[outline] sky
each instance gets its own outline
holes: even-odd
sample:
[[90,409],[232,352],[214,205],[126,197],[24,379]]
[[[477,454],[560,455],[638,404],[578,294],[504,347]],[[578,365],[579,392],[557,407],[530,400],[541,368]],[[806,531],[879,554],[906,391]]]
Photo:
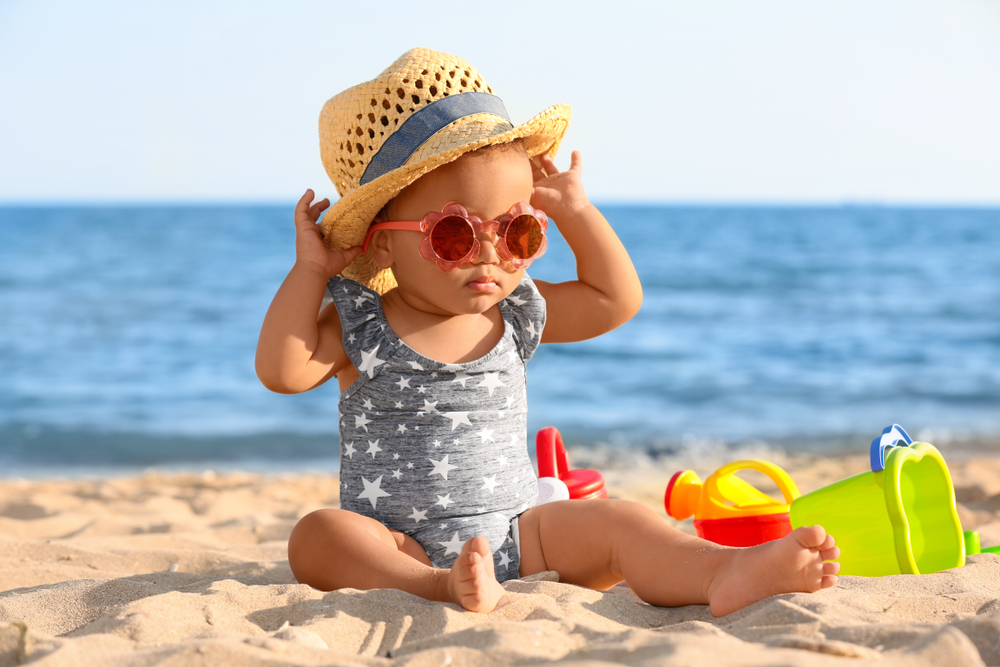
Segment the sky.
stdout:
[[0,0],[0,203],[149,202],[292,202],[309,186],[323,196],[337,196],[319,161],[317,118],[326,99],[373,77],[411,47],[423,46],[459,55],[478,68],[519,124],[555,102],[569,103],[575,114],[557,162],[564,167],[573,148],[583,152],[584,182],[593,200],[680,203],[815,203],[1000,205],[1000,0],[739,0],[574,2],[512,1],[503,3],[381,2],[73,2]]

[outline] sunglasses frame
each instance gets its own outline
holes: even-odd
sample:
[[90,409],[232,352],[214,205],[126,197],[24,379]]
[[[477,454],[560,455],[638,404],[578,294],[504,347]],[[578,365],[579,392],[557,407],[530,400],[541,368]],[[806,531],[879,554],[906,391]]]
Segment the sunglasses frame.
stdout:
[[[376,223],[370,226],[363,244],[363,253],[367,251],[372,234],[379,229],[419,231],[424,234],[417,248],[424,259],[435,262],[440,270],[451,273],[464,263],[471,263],[480,253],[479,237],[484,233],[496,233],[495,249],[504,269],[510,272],[527,268],[537,258],[543,255],[547,247],[547,237],[548,217],[542,210],[533,208],[526,202],[518,202],[506,213],[493,220],[484,221],[467,211],[464,206],[456,202],[451,202],[440,211],[427,212],[420,221],[393,221]],[[461,259],[449,260],[436,255],[431,241],[433,230],[440,221],[453,217],[462,218],[470,228],[473,235],[471,248]],[[506,234],[512,222],[523,215],[532,216],[538,223],[542,234],[538,249],[529,257],[523,259],[513,256],[506,244]]]

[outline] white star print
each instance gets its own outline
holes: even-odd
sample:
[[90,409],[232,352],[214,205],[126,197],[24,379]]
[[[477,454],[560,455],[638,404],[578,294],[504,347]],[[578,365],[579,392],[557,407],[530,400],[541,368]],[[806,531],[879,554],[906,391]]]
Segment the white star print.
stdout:
[[461,383],[462,387],[465,388],[465,384],[466,380],[470,379],[471,376],[462,371],[455,372],[455,377],[452,381],[452,383],[458,382]]
[[398,480],[399,478],[403,476],[403,473],[398,469],[392,473],[393,478]]
[[502,567],[506,569],[511,561],[506,552],[497,550],[500,556],[500,561],[497,565],[497,567]]
[[465,424],[471,427],[472,425],[468,418],[468,412],[447,412],[442,414],[443,416],[452,420],[452,425],[451,430],[453,431],[460,424]]
[[455,532],[451,540],[447,542],[439,542],[438,544],[446,549],[444,556],[453,553],[460,554],[465,541],[459,539],[459,533]]
[[418,387],[418,393],[422,393],[421,394],[425,393],[425,387],[421,385],[422,386]]
[[511,293],[506,299],[514,305],[519,307],[523,305],[528,302]]
[[353,333],[350,333],[348,338],[348,342],[351,343],[357,342],[356,341],[356,339]]
[[447,480],[449,471],[458,467],[448,463],[449,455],[445,455],[442,460],[436,461],[432,459],[427,459],[434,465],[434,469],[427,475],[429,476],[436,474],[441,474],[444,479]]
[[413,514],[406,518],[413,518],[415,521],[415,523],[419,523],[422,520],[427,520],[426,516],[427,510],[422,511],[418,511],[414,506],[413,508]]
[[356,309],[361,307],[368,298],[368,295],[363,294],[355,299],[354,300],[356,305]]
[[376,355],[380,345],[376,345],[370,352],[361,351],[362,362],[358,368],[359,373],[367,372],[369,380],[373,378],[375,368],[385,363],[385,360],[378,359]]
[[495,441],[493,435],[493,431],[485,427],[481,431],[476,433],[481,439],[481,444],[485,444],[486,440]]
[[441,445],[441,444],[440,440],[434,440],[433,443],[434,447],[440,447]]
[[535,338],[538,334],[534,327],[534,322],[530,320],[529,319],[528,332],[532,338]]
[[367,418],[364,412],[359,416],[355,416],[355,428],[363,427],[367,433],[368,430],[366,425],[372,421]]
[[511,408],[514,401],[515,400],[514,395],[511,395],[507,397],[506,402],[506,408]]
[[425,370],[423,366],[421,366],[418,362],[414,361],[410,361],[408,362],[411,368],[415,370]]
[[352,443],[348,443],[346,446],[345,453],[349,458],[353,459],[353,455],[356,451]]
[[402,402],[401,401],[397,401],[395,404],[395,408],[397,409],[401,409],[404,407]]
[[397,430],[397,432],[404,433],[408,430],[404,424],[399,424]]
[[373,410],[374,408],[373,404],[369,398],[366,398],[364,402],[363,403],[363,407],[368,410]]
[[507,457],[503,455],[499,455],[499,464],[501,467],[505,467],[507,463]]
[[373,459],[375,458],[375,454],[383,450],[378,446],[379,440],[378,438],[373,442],[369,440],[369,449],[365,452],[372,455]]
[[410,469],[411,469],[415,466],[414,465],[412,462],[408,462],[407,464],[407,468]]
[[424,404],[423,408],[424,412],[429,413],[438,413],[436,406],[438,402],[436,401],[432,403],[424,399]]
[[364,491],[357,497],[370,499],[373,509],[377,509],[376,504],[378,498],[392,495],[380,489],[382,478],[380,475],[374,482],[370,482],[362,476]]
[[513,364],[517,362],[519,358],[516,350],[512,350],[508,352],[509,364]]
[[484,380],[475,386],[480,387],[484,387],[488,388],[490,397],[491,396],[495,388],[507,386],[499,379],[499,373],[495,372],[488,372],[484,373]]
[[393,453],[393,460],[398,460],[399,458],[399,454],[397,453]]
[[496,480],[496,473],[491,477],[487,477],[483,476],[484,485],[480,490],[488,489],[492,496],[494,490],[498,483]]
[[441,505],[445,509],[447,509],[448,505],[454,502],[450,498],[450,493],[445,496],[437,495],[438,501],[433,505]]
[[399,385],[400,389],[401,390],[405,388],[409,388],[409,382],[410,378],[404,378],[400,375],[400,380],[395,384]]

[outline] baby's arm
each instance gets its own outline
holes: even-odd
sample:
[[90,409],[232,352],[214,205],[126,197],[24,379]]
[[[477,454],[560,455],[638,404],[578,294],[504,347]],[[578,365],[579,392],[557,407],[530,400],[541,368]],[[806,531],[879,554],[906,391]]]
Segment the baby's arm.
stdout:
[[642,288],[634,267],[624,247],[606,219],[586,197],[581,180],[582,162],[579,151],[573,151],[569,170],[560,173],[550,157],[542,156],[539,165],[533,163],[534,187],[531,204],[551,216],[576,257],[578,280],[559,283],[536,282],[539,291],[546,300],[547,318],[542,338],[543,343],[572,342],[596,337],[623,324],[636,314],[642,302]]
[[280,393],[299,393],[313,388],[334,376],[351,363],[342,346],[341,337],[342,331],[335,307],[331,304],[317,317],[328,279],[342,271],[360,253],[360,246],[338,252],[326,248],[316,222],[319,216],[330,204],[325,199],[310,206],[314,193],[308,189],[295,207],[296,245],[296,261],[273,299],[263,322],[256,353],[256,373],[267,389]]

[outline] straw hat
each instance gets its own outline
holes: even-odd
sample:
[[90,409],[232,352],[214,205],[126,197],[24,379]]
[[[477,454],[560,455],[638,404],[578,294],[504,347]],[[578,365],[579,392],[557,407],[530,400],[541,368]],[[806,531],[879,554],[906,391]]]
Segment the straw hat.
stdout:
[[[515,127],[508,118],[502,103],[480,74],[462,58],[418,47],[405,53],[375,79],[346,90],[327,101],[321,113],[319,125],[322,161],[341,198],[324,215],[321,225],[326,244],[335,250],[360,245],[372,220],[388,201],[424,174],[481,147],[521,139],[530,158],[545,153],[554,157],[572,114],[568,105],[553,105],[524,124]],[[369,255],[361,255],[342,274],[382,294],[396,285],[390,271],[380,269]]]

